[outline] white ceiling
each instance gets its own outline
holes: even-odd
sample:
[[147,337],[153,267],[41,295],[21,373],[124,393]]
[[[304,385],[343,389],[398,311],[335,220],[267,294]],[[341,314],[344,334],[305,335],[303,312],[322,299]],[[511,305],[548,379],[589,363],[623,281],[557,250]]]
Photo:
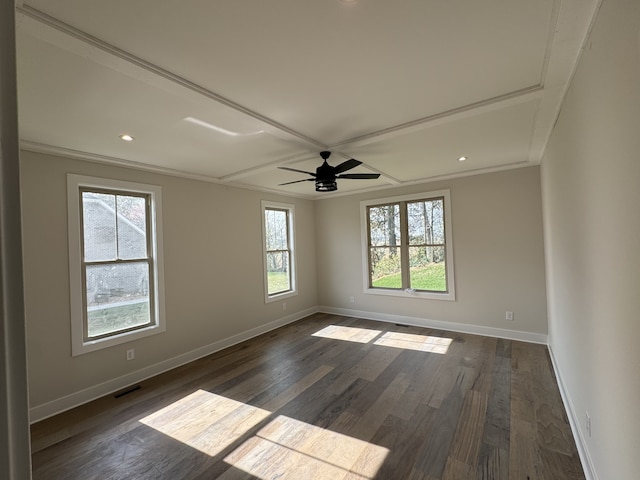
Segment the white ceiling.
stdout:
[[[311,0],[179,0],[31,0],[17,3],[19,116],[22,145],[25,149],[125,165],[262,190],[313,198],[539,163],[592,18],[599,0]],[[315,193],[313,181],[281,186],[277,184],[306,178],[302,174],[276,169],[279,165],[313,172],[320,163],[319,150],[332,150],[332,165],[353,157],[364,163],[348,173],[381,172],[380,180],[338,180],[338,193]],[[184,119],[194,118],[234,134],[224,133]],[[124,132],[136,137],[128,144],[117,137]]]

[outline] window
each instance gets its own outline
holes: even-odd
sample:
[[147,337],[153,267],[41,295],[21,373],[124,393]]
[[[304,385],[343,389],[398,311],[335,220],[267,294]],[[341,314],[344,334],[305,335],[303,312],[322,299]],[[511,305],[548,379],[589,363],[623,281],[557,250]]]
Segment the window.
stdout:
[[262,204],[265,287],[265,302],[275,301],[296,294],[293,230],[294,212],[294,205],[269,202],[263,201]]
[[164,331],[161,219],[161,187],[68,174],[68,202],[72,343],[72,355],[78,355]]
[[409,296],[436,299],[455,300],[450,212],[450,199],[448,190],[361,202],[364,271],[365,293]]

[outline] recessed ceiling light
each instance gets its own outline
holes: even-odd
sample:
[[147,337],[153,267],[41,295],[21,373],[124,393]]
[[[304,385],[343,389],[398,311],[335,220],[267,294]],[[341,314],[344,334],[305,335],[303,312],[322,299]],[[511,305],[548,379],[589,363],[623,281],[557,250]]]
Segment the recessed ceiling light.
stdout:
[[458,161],[463,162],[461,161],[465,161],[469,158],[465,156],[460,156],[459,158],[458,156]]
[[119,138],[124,141],[130,142],[134,140],[134,137],[128,134],[123,134],[119,135]]

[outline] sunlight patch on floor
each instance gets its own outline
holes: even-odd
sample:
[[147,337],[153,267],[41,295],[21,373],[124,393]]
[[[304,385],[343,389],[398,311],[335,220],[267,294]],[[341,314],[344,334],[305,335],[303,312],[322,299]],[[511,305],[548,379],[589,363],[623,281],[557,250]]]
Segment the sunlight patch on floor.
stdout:
[[320,330],[312,335],[313,336],[360,343],[369,343],[375,340],[374,345],[405,349],[426,352],[441,354],[446,354],[453,339],[444,337],[431,336],[396,332],[388,332],[381,335],[383,331],[361,328],[331,325]]
[[410,334],[398,332],[387,332],[375,341],[374,344],[384,346],[428,352],[442,354],[446,354],[453,339],[442,337],[437,337],[424,335]]
[[215,456],[239,439],[249,430],[268,417],[272,413],[222,396],[202,390],[197,391],[150,415],[140,420],[140,422],[191,447],[211,456]]
[[368,480],[374,478],[389,452],[386,448],[376,445],[284,416],[278,416],[254,436],[225,458],[226,462],[241,470],[261,479],[328,479],[335,480],[344,478]]
[[360,328],[342,326],[330,325],[313,334],[314,336],[360,343],[369,343],[379,335],[383,332],[383,331]]
[[271,412],[202,390],[197,391],[141,419],[141,423],[212,457],[239,444],[224,460],[234,467],[218,478],[236,478],[239,469],[261,479],[321,479],[334,480],[346,478],[357,480],[370,480],[374,478],[389,452],[386,448],[284,416],[278,416],[243,443],[241,438],[270,416]]

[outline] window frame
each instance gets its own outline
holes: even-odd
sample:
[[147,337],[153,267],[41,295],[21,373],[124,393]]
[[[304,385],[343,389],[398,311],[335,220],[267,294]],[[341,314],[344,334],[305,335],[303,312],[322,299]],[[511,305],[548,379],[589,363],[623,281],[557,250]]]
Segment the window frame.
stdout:
[[[67,174],[68,237],[69,251],[71,337],[72,356],[88,353],[164,332],[166,327],[164,300],[164,279],[162,221],[162,202],[161,187],[153,185],[96,177],[72,174]],[[87,320],[86,266],[97,262],[84,262],[84,229],[82,213],[83,201],[82,194],[87,191],[92,192],[145,197],[148,201],[146,224],[147,257],[143,260],[149,263],[149,300],[151,311],[151,324],[89,338]],[[118,261],[106,263],[124,263]]]
[[[451,208],[450,189],[434,191],[360,201],[361,219],[361,227],[363,274],[363,292],[368,294],[452,301],[456,300],[455,291],[453,239],[451,216]],[[400,211],[401,238],[398,248],[402,252],[408,252],[409,247],[414,246],[409,244],[406,205],[413,202],[434,200],[443,198],[443,206],[445,261],[447,288],[447,292],[425,291],[418,291],[410,289],[393,289],[370,286],[370,257],[368,208],[389,205],[400,205]],[[404,284],[409,275],[407,254],[405,253],[401,263],[401,274]],[[401,211],[404,204],[404,213]]]
[[[262,238],[263,262],[263,273],[264,293],[265,303],[269,303],[285,299],[294,296],[298,294],[297,287],[296,257],[295,246],[295,206],[292,204],[262,200],[261,205]],[[267,210],[275,210],[287,212],[287,222],[288,226],[287,237],[289,260],[290,290],[269,294],[267,253],[271,252],[267,250],[267,227],[265,219],[265,214]]]

